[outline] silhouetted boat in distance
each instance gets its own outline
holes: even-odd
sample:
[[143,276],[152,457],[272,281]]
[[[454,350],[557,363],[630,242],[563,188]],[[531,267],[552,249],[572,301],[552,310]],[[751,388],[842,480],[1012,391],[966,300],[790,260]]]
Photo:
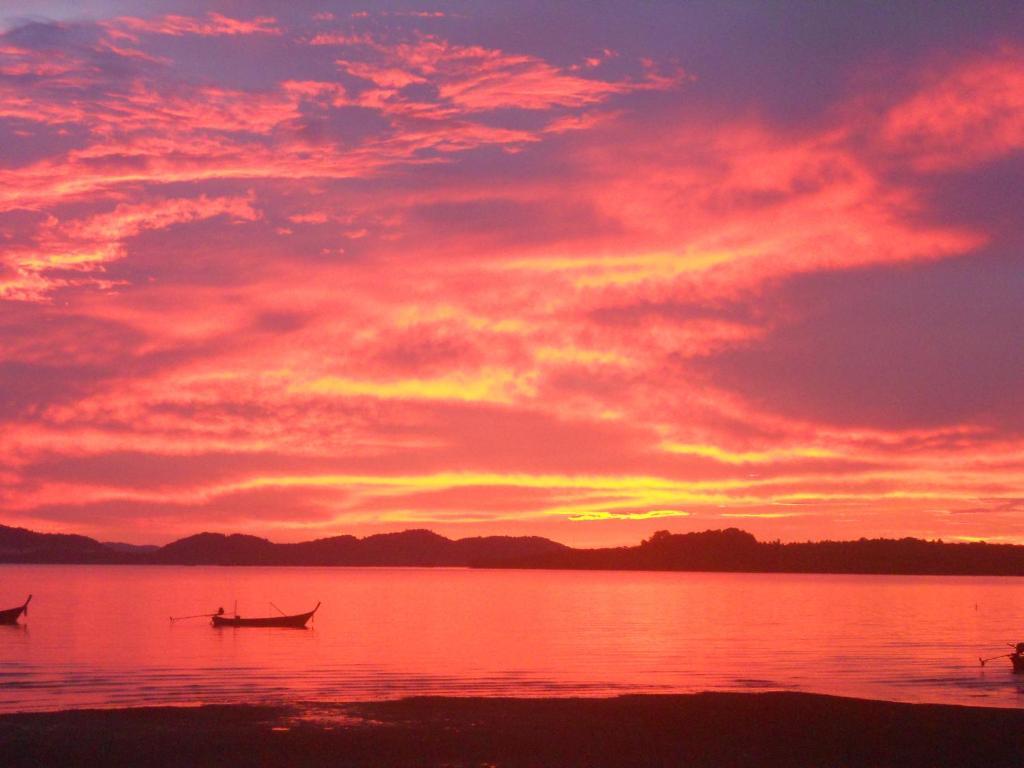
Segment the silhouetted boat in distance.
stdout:
[[223,609],[218,613],[212,615],[211,622],[214,627],[273,627],[304,628],[319,608],[322,603],[318,602],[314,609],[306,613],[294,615],[284,615],[273,617],[251,618],[244,618],[237,615],[231,617],[223,615]]
[[23,614],[27,614],[27,607],[33,596],[29,595],[25,602],[20,606],[13,608],[4,610],[0,610],[0,624],[16,624],[19,617]]
[[1016,675],[1024,673],[1024,642],[1015,644],[1010,644],[1014,650],[1010,653],[1002,654],[987,658],[978,657],[982,667],[988,662],[996,659],[1007,658],[1011,660],[1013,671]]
[[1014,673],[1024,673],[1024,643],[1017,643],[1013,653],[1009,654],[1009,657],[1012,663]]

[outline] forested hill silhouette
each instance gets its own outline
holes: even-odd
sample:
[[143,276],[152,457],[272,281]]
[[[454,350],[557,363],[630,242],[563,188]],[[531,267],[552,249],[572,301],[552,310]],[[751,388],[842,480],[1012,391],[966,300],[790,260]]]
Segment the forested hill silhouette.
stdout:
[[949,543],[911,538],[808,542],[800,543],[758,542],[753,535],[735,528],[677,535],[661,530],[637,546],[595,549],[569,549],[538,556],[507,561],[503,566],[518,568],[776,572],[817,573],[987,575],[1024,575],[1024,546],[978,542]]
[[758,542],[751,534],[734,528],[682,534],[659,531],[637,546],[577,550],[541,537],[488,536],[453,540],[423,529],[358,538],[346,535],[290,544],[278,544],[256,536],[201,533],[158,547],[105,544],[81,535],[45,534],[0,525],[0,563],[39,563],[211,565],[430,566],[459,566],[512,568],[843,573],[884,574],[1024,575],[1024,546],[981,543],[949,543],[908,538],[794,543]]

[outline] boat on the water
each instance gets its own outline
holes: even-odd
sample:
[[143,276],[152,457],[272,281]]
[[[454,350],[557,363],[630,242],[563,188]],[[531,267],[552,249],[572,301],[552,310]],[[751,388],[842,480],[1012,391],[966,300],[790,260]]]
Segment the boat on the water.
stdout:
[[20,606],[8,609],[0,610],[0,624],[8,624],[6,625],[16,624],[19,617],[24,614],[27,615],[27,607],[33,596],[29,595],[25,602]]
[[211,622],[214,627],[273,627],[304,628],[319,608],[321,603],[320,602],[310,611],[302,614],[255,618],[246,618],[236,615],[232,617],[223,614],[223,610],[211,616]]
[[1024,643],[1017,643],[1014,649],[1014,652],[1009,655],[1013,668],[1013,673],[1024,673]]

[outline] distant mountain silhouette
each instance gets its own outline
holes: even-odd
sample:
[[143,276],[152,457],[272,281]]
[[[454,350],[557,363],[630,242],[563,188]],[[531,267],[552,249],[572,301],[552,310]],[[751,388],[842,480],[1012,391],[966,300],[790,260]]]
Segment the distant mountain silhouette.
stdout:
[[67,534],[52,534],[38,533],[21,528],[9,527],[0,525],[0,562],[17,563],[96,563],[115,562],[121,557],[119,553],[93,539],[83,536]]
[[238,565],[271,562],[276,545],[268,540],[253,536],[237,534],[228,535],[204,532],[175,541],[159,549],[147,558],[157,564],[209,564]]
[[734,528],[682,534],[659,531],[636,546],[577,550],[541,537],[486,536],[452,540],[424,529],[359,537],[346,535],[281,545],[259,537],[238,534],[200,533],[160,547],[103,543],[81,535],[45,534],[0,525],[0,562],[17,563],[149,564],[156,565],[298,565],[321,566],[457,566],[544,569],[648,570],[890,574],[1024,575],[1024,546],[980,543],[948,543],[909,538],[795,543],[759,542],[751,534]]
[[138,545],[120,542],[102,542],[103,546],[118,552],[133,553],[149,553],[157,551],[161,548],[156,545]]
[[235,534],[202,533],[173,542],[141,557],[136,561],[160,564],[282,565],[365,566],[468,566],[483,563],[498,563],[514,559],[527,559],[555,553],[568,548],[542,537],[480,537],[452,540],[426,530],[409,530],[404,532],[372,535],[362,539],[347,535],[289,544],[276,544],[259,537]]

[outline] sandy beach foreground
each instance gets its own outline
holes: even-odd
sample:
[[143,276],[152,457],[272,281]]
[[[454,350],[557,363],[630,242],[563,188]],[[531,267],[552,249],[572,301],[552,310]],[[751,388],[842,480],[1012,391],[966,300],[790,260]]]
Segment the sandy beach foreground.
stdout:
[[173,707],[10,714],[0,717],[0,763],[6,766],[74,765],[121,766],[231,765],[236,766],[697,766],[1018,766],[1024,763],[1024,710],[891,703],[797,693],[771,692],[618,697],[606,699],[415,698],[394,701],[330,705]]

